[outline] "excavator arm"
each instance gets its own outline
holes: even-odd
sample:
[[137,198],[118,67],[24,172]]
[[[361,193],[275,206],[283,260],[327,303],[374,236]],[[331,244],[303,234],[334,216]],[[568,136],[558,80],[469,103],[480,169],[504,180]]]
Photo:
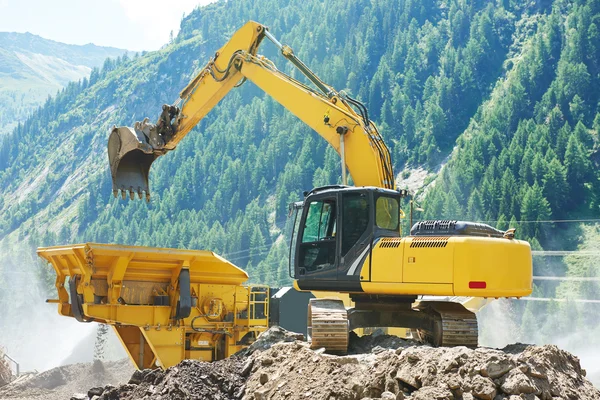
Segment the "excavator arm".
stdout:
[[[156,124],[149,123],[148,119],[135,123],[134,127],[114,127],[109,137],[108,150],[115,197],[120,190],[124,199],[128,191],[132,200],[137,192],[140,199],[145,192],[147,201],[150,197],[148,178],[151,165],[157,158],[176,148],[178,144],[217,103],[231,90],[247,80],[251,81],[318,133],[339,153],[342,159],[342,177],[346,184],[346,166],[357,186],[373,186],[394,189],[394,177],[389,151],[373,122],[369,119],[367,110],[360,102],[322,82],[311,70],[296,57],[290,47],[283,45],[269,33],[266,27],[258,23],[250,21],[234,34],[228,43],[221,48],[180,94],[179,100],[174,105],[164,105]],[[282,55],[310,80],[316,89],[302,83],[277,69],[274,63],[262,56],[257,55],[257,49],[265,37],[272,41],[281,51]]]

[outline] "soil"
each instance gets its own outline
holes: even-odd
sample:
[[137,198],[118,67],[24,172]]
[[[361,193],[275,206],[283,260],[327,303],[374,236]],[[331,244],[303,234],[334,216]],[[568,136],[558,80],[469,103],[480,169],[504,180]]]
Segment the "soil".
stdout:
[[[577,357],[552,345],[540,346],[517,344],[502,349],[457,347],[453,348],[436,348],[388,335],[378,334],[361,337],[351,336],[349,355],[341,356],[325,354],[324,349],[313,350],[297,335],[274,326],[263,334],[252,347],[227,359],[211,363],[192,360],[185,360],[165,371],[157,370],[136,371],[126,383],[118,386],[107,385],[93,388],[78,397],[71,397],[82,387],[68,379],[76,381],[86,374],[82,366],[73,368],[79,375],[68,376],[65,370],[52,370],[22,384],[26,394],[40,393],[40,397],[19,397],[57,399],[48,395],[56,383],[65,395],[62,399],[101,400],[166,399],[305,400],[309,399],[342,400],[375,399],[400,400],[448,400],[452,399],[519,400],[600,399],[600,392],[587,379]],[[6,386],[12,390],[0,389],[0,398],[5,398],[6,393],[14,395],[19,387],[14,382]],[[87,387],[99,385],[100,378]],[[113,384],[119,379],[115,373]]]
[[116,385],[128,382],[135,369],[128,359],[115,362],[103,362],[72,364],[51,369],[41,373],[29,373],[22,375],[12,382],[0,388],[0,399],[23,400],[35,400],[39,399],[50,400],[58,400],[69,399],[76,393],[87,396],[89,388],[95,386],[104,386],[108,384]]

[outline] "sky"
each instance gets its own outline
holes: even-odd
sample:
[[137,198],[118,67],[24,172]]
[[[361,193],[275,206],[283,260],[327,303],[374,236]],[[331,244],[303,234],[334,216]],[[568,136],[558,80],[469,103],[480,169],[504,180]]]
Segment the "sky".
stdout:
[[213,2],[214,0],[26,0],[0,0],[0,32],[29,32],[48,39],[70,44],[86,44],[91,43],[103,46],[110,46],[134,51],[149,50],[156,50],[168,42],[171,30],[176,35],[183,14],[188,15],[195,7]]

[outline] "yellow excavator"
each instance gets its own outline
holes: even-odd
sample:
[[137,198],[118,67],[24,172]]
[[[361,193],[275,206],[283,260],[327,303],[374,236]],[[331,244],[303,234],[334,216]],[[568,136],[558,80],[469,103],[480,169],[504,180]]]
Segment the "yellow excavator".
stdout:
[[[238,30],[183,90],[175,105],[164,105],[157,122],[153,124],[146,119],[131,127],[114,127],[107,142],[114,196],[150,198],[148,175],[153,161],[172,150],[228,92],[247,80],[255,84],[323,137],[340,154],[343,184],[316,188],[305,194],[304,199],[291,206],[295,227],[290,248],[290,272],[297,290],[349,294],[355,307],[347,309],[339,299],[312,299],[308,311],[308,331],[313,347],[324,347],[330,351],[346,352],[348,344],[348,332],[359,327],[402,327],[411,329],[418,337],[437,346],[477,346],[478,329],[476,316],[459,302],[430,300],[418,296],[459,296],[489,298],[528,296],[532,290],[532,260],[529,243],[514,239],[514,230],[500,231],[484,224],[447,220],[418,222],[412,228],[409,236],[402,236],[400,227],[401,201],[407,191],[396,189],[389,151],[364,105],[343,91],[337,91],[317,77],[294,53],[290,47],[280,43],[264,25],[251,21]],[[280,71],[272,61],[256,53],[264,38],[271,41],[311,84],[305,84]],[[356,186],[347,186],[347,168]]]

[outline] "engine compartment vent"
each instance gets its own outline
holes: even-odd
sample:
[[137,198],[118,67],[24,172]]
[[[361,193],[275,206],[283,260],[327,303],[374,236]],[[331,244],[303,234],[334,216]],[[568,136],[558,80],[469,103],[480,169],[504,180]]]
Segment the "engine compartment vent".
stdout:
[[396,248],[400,246],[402,242],[402,238],[386,238],[382,239],[379,245],[380,248]]
[[416,237],[411,240],[410,248],[442,248],[447,246],[449,237]]

